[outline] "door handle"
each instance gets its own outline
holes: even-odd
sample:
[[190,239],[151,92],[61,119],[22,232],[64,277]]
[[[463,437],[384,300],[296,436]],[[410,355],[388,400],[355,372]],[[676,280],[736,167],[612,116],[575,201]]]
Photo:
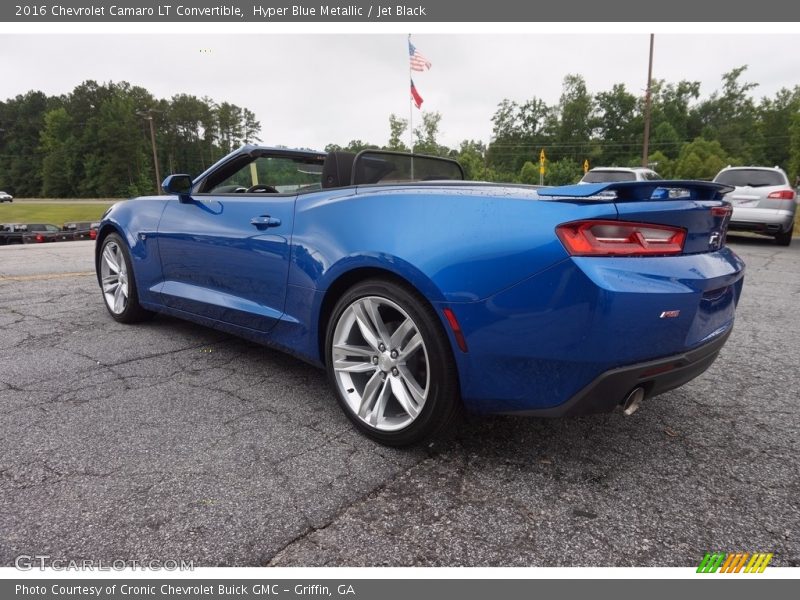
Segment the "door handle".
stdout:
[[263,229],[271,227],[276,227],[282,224],[279,218],[272,217],[268,215],[260,215],[262,216],[253,217],[250,221],[250,223],[259,229]]

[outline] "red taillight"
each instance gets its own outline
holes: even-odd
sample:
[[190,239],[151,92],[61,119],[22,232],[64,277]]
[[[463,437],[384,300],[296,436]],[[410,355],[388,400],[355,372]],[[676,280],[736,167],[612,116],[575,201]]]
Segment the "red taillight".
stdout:
[[711,211],[712,217],[720,217],[725,218],[732,214],[732,207],[729,205],[720,206],[712,207]]
[[591,220],[562,224],[556,228],[556,233],[571,256],[634,256],[676,254],[681,253],[687,232],[681,228],[655,224],[638,223],[619,221]]
[[768,195],[768,199],[791,200],[795,200],[795,192],[790,189],[784,189],[786,190],[781,190],[773,192]]
[[43,234],[37,233],[35,239],[37,243],[41,243],[45,241]]
[[89,232],[89,238],[93,240],[95,240],[97,237],[97,230],[93,229],[92,228]]

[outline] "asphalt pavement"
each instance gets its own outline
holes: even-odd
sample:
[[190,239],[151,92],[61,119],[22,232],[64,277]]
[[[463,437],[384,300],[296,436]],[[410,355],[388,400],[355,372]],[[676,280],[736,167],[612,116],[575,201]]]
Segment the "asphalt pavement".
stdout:
[[711,370],[682,388],[650,400],[631,418],[617,414],[556,420],[505,417],[469,418],[449,441],[410,450],[388,450],[358,435],[339,410],[322,372],[279,352],[166,316],[134,327],[118,324],[107,315],[93,271],[93,242],[0,247],[0,565],[11,565],[19,554],[44,554],[63,559],[192,559],[196,565],[375,566],[688,566],[698,564],[706,551],[774,552],[773,565],[800,566],[800,411],[800,242],[784,249],[768,241],[742,237],[729,240],[749,266],[734,333]]

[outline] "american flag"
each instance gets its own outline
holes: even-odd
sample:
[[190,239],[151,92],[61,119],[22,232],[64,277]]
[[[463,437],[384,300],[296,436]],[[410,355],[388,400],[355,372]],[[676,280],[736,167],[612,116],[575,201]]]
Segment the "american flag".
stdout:
[[421,54],[411,42],[409,36],[408,43],[410,65],[410,69],[414,71],[423,71],[432,67],[431,62]]

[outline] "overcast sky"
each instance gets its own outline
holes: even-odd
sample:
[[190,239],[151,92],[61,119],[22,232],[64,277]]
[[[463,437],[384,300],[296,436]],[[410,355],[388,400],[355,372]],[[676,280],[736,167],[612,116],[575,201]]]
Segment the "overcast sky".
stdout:
[[[66,93],[85,79],[124,81],[145,87],[159,98],[185,93],[231,102],[254,111],[261,123],[263,143],[322,149],[329,142],[344,144],[354,138],[382,145],[388,138],[388,114],[409,117],[408,58],[404,34],[270,34],[212,35],[176,34],[0,35],[0,99],[35,89],[51,95]],[[621,81],[633,93],[643,93],[647,72],[648,34],[573,35],[532,33],[511,35],[421,34],[411,37],[418,49],[434,64],[430,71],[414,74],[415,83],[424,100],[423,109],[442,113],[440,142],[453,146],[465,138],[490,140],[492,114],[503,97],[520,101],[536,96],[551,104],[557,101],[565,74],[582,73],[591,92],[602,91]],[[672,82],[684,79],[700,81],[705,96],[720,86],[720,74],[743,64],[750,65],[745,78],[760,85],[753,93],[757,98],[800,83],[799,35],[658,34],[655,41],[654,77]],[[415,122],[421,117],[414,108]]]

